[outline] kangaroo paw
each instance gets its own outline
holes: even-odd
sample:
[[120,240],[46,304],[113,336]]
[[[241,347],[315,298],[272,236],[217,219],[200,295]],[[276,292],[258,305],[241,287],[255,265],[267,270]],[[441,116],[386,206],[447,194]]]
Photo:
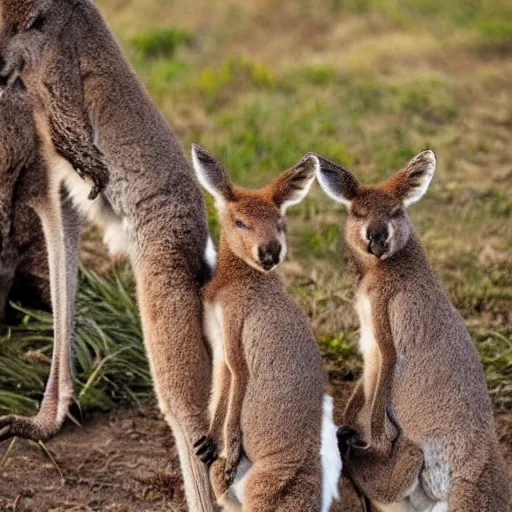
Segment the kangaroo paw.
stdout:
[[202,462],[209,466],[218,458],[217,447],[217,443],[212,437],[208,436],[203,436],[195,442],[193,446],[196,454]]
[[351,427],[347,426],[340,426],[337,431],[338,447],[343,461],[346,459],[349,453],[350,449],[354,448],[363,449],[367,448],[367,443],[363,439],[359,431]]

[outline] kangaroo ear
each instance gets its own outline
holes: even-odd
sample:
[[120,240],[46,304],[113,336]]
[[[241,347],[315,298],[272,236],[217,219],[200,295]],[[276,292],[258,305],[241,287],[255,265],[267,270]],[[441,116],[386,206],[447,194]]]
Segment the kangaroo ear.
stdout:
[[426,192],[433,177],[436,166],[436,158],[434,152],[429,149],[420,153],[413,158],[399,171],[394,174],[384,185],[387,190],[396,196],[403,204],[406,207],[420,200]]
[[226,202],[234,199],[233,188],[230,176],[220,163],[206,150],[197,144],[193,144],[191,150],[193,166],[200,183],[215,199],[217,207],[220,208],[224,206]]
[[288,207],[297,204],[303,200],[308,193],[315,178],[316,169],[318,164],[316,159],[307,154],[298,164],[283,173],[273,182],[269,186],[271,190],[272,198],[275,203],[281,210],[284,213]]
[[324,192],[335,201],[344,204],[348,209],[352,201],[358,192],[359,185],[357,181],[350,171],[344,167],[333,162],[321,156],[312,154],[319,162],[317,173],[318,180]]

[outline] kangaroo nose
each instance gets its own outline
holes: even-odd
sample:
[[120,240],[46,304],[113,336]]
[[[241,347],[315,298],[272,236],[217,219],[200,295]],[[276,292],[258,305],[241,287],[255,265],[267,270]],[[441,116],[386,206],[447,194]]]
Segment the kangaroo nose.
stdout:
[[389,247],[388,240],[388,232],[387,227],[376,229],[368,229],[367,232],[368,247],[367,248],[368,252],[374,255],[378,258],[385,254]]
[[259,262],[261,266],[264,270],[269,270],[278,264],[279,262],[281,251],[281,246],[279,242],[275,241],[268,242],[270,243],[259,246],[258,250]]

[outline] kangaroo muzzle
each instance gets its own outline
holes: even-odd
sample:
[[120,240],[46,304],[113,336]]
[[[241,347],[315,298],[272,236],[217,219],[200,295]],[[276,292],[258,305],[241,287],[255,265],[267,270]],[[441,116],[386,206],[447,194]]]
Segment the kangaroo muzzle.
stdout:
[[274,240],[266,244],[259,246],[258,251],[259,264],[266,271],[270,270],[274,267],[279,264],[280,260],[281,250],[282,250],[280,242]]
[[389,234],[388,229],[386,225],[379,226],[375,227],[369,227],[367,231],[367,238],[368,242],[367,249],[370,254],[372,254],[378,258],[380,258],[388,251],[389,247]]

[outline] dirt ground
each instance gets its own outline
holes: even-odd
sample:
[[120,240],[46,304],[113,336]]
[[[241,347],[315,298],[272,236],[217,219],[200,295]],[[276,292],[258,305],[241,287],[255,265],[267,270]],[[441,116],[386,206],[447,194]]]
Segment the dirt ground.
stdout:
[[[65,511],[84,512],[94,511],[117,512],[182,511],[186,510],[177,454],[171,433],[155,408],[146,406],[140,409],[116,410],[106,414],[96,413],[86,420],[81,429],[69,421],[58,436],[47,444],[55,463],[38,446],[19,440],[0,471],[0,512],[58,512]],[[498,432],[512,479],[512,414],[500,412],[496,414]],[[335,401],[337,421],[353,385],[340,371],[332,370],[329,374]],[[333,512],[357,512],[361,510],[354,493],[343,480],[342,500],[333,507]],[[0,465],[2,455],[7,447],[7,442],[0,452]]]

